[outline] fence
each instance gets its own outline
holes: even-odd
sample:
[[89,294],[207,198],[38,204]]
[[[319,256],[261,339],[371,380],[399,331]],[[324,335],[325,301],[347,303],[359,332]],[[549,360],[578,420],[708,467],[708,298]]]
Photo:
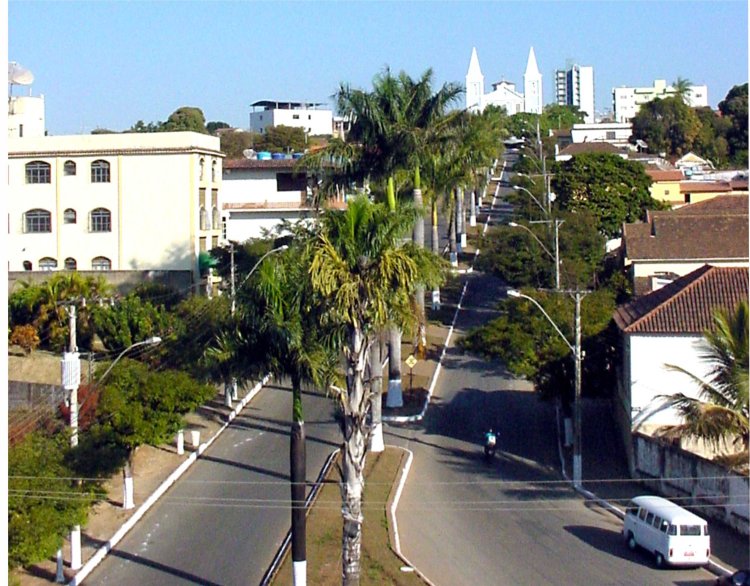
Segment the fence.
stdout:
[[746,476],[734,475],[724,467],[699,456],[640,433],[634,433],[632,437],[635,460],[636,475],[648,486],[668,497],[681,498],[680,503],[697,509],[702,516],[718,519],[745,535],[749,535],[750,503],[750,479]]

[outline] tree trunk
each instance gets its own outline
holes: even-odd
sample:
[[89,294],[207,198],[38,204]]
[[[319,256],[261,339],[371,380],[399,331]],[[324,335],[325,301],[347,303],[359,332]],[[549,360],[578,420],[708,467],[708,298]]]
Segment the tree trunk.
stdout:
[[462,247],[464,243],[464,232],[465,232],[463,219],[464,211],[464,193],[462,188],[458,188],[456,192],[456,226],[458,245],[458,253],[462,252]]
[[403,402],[401,368],[401,347],[402,333],[400,329],[394,325],[388,328],[389,342],[389,379],[388,392],[386,406],[390,408],[403,407]]
[[372,415],[369,445],[369,451],[377,453],[384,451],[384,445],[382,425],[382,403],[383,369],[382,365],[383,359],[382,348],[380,340],[383,335],[379,335],[377,339],[373,342],[370,349],[369,364],[370,371],[369,384],[372,394]]
[[292,377],[293,393],[293,420],[291,428],[290,451],[291,506],[292,540],[293,581],[294,586],[306,586],[306,510],[305,506],[306,488],[306,452],[304,419],[302,413],[302,398],[299,377]]
[[362,331],[355,328],[351,334],[351,345],[348,357],[347,395],[344,401],[344,415],[343,426],[344,436],[341,491],[343,524],[342,541],[342,582],[344,586],[355,586],[359,584],[361,572],[362,514],[362,498],[364,487],[364,472],[366,453],[366,419],[369,403],[364,381],[367,347]]
[[[419,187],[419,168],[417,167],[415,173],[415,188],[413,192],[413,198],[414,206],[420,211],[415,223],[413,237],[414,245],[418,248],[424,248],[424,217],[422,213],[423,205],[422,191]],[[415,304],[417,312],[418,328],[417,346],[421,355],[426,344],[425,303],[425,289],[423,284],[417,284],[415,291]]]
[[449,234],[448,233],[450,261],[452,266],[457,267],[458,265],[457,235],[456,216],[456,197],[454,192],[451,195],[452,200],[449,212],[450,220],[448,224]]
[[123,509],[128,510],[134,508],[134,485],[133,476],[134,458],[136,449],[134,448],[129,453],[123,468],[123,479],[124,483],[123,488]]
[[[433,197],[431,205],[432,212],[431,233],[431,238],[432,252],[437,255],[440,255],[439,242],[439,229],[437,195],[436,193]],[[440,310],[440,289],[437,285],[432,292],[432,306],[433,310]]]

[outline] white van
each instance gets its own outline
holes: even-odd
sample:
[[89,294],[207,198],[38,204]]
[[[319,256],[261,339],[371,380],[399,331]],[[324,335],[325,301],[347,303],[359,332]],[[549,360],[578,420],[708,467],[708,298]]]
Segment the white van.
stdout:
[[632,499],[626,510],[623,529],[623,536],[628,546],[633,551],[637,545],[654,554],[656,567],[668,565],[701,566],[707,564],[710,556],[710,540],[707,521],[666,499],[656,496],[641,496]]

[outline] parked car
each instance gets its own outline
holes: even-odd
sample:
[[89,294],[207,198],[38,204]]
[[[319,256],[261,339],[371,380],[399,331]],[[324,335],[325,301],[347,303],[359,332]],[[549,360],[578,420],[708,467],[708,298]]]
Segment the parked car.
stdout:
[[750,570],[746,569],[732,573],[734,574],[722,576],[717,578],[715,584],[718,586],[750,586]]

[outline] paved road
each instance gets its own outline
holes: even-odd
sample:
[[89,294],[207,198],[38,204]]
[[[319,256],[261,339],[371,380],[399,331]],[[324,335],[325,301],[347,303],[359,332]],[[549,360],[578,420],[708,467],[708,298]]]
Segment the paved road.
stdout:
[[[232,586],[259,584],[290,526],[289,501],[289,422],[291,410],[291,391],[273,385],[263,389],[181,479],[144,517],[87,579],[86,585],[139,586],[194,584]],[[337,447],[338,432],[333,416],[331,399],[307,393],[304,398],[307,438],[308,479],[315,479],[329,453]]]
[[[714,578],[707,570],[655,570],[646,554],[629,552],[620,539],[621,523],[615,516],[582,499],[561,479],[556,434],[556,419],[553,406],[540,402],[528,384],[509,375],[499,363],[481,360],[450,348],[432,403],[422,424],[404,428],[388,428],[386,441],[400,444],[414,451],[414,462],[397,511],[402,550],[406,557],[437,585],[518,584],[711,584]],[[474,273],[468,277],[470,285],[456,326],[462,331],[499,315],[494,307],[502,294],[502,284],[494,277]],[[489,425],[499,428],[499,453],[490,465],[482,459],[481,435]]]

